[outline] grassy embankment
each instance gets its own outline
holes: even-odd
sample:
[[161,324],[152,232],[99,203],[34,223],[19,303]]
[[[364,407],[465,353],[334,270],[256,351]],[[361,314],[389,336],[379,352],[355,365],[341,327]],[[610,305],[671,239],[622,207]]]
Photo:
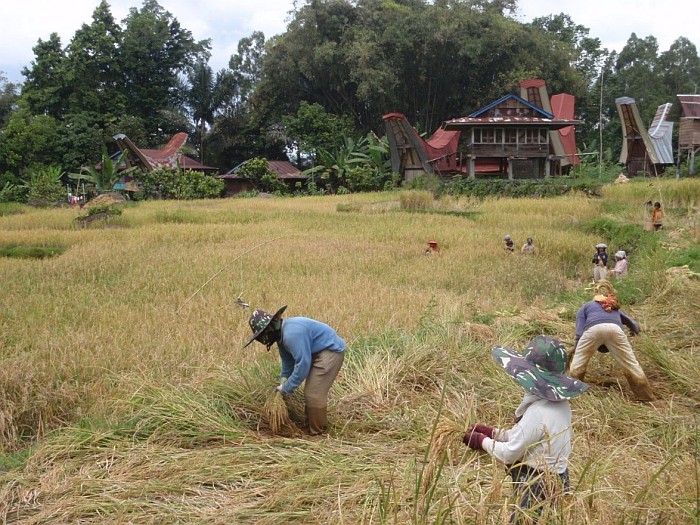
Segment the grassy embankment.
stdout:
[[[644,181],[607,188],[602,199],[571,196],[542,200],[444,200],[432,204],[434,213],[401,211],[399,193],[307,198],[139,203],[103,224],[76,228],[77,209],[19,210],[0,215],[0,246],[65,249],[60,255],[38,259],[0,257],[0,310],[2,361],[0,374],[0,519],[9,523],[503,523],[507,520],[510,490],[501,466],[461,445],[449,448],[443,462],[425,464],[436,421],[461,429],[476,421],[508,426],[523,391],[490,360],[490,347],[497,342],[521,350],[530,337],[544,332],[572,342],[576,309],[586,300],[593,246],[602,240],[629,253],[631,272],[618,286],[625,310],[640,321],[645,331],[632,344],[660,399],[652,404],[637,404],[609,356],[598,355],[589,366],[590,392],[574,401],[575,437],[571,471],[575,492],[560,502],[551,523],[696,523],[699,509],[698,452],[700,281],[687,271],[668,269],[685,264],[698,273],[698,181]],[[331,433],[324,440],[272,435],[262,413],[266,391],[275,383],[278,358],[258,345],[240,349],[249,334],[248,314],[233,302],[240,294],[252,306],[272,310],[287,303],[287,315],[313,316],[334,326],[349,343],[347,359],[331,394]],[[667,212],[666,229],[658,233],[642,231],[645,200],[662,200]],[[520,246],[531,235],[539,252],[533,257],[503,253],[502,238],[508,232]],[[437,238],[443,252],[436,258],[421,255],[428,238]],[[299,397],[291,401],[290,414],[300,422],[303,412]],[[425,199],[425,195],[403,194],[404,204]]]

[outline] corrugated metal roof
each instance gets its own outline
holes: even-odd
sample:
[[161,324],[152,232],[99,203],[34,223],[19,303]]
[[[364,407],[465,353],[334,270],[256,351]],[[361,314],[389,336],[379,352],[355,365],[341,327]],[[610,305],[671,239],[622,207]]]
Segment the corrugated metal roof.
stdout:
[[445,129],[455,129],[472,126],[495,126],[504,125],[513,126],[517,125],[545,127],[556,129],[581,123],[577,120],[552,119],[533,117],[488,117],[480,118],[462,117],[446,121],[445,125]]
[[[288,161],[268,161],[268,168],[277,174],[280,179],[307,179],[308,175],[302,174],[299,169]],[[239,169],[249,161],[244,161],[233,168],[223,175],[221,175],[217,178],[232,180],[239,179],[246,179],[238,174]]]
[[643,124],[634,99],[630,97],[620,97],[615,100],[622,126],[623,142],[620,155],[619,162],[623,164],[627,164],[629,152],[636,141],[641,141],[652,164],[660,164],[655,149]]
[[663,164],[673,164],[674,162],[672,142],[673,122],[667,122],[666,119],[672,107],[672,103],[667,103],[659,106],[648,132],[651,141],[656,151],[659,162]]
[[681,104],[683,114],[683,118],[700,119],[700,95],[695,94],[691,95],[687,94],[679,94],[677,96]]

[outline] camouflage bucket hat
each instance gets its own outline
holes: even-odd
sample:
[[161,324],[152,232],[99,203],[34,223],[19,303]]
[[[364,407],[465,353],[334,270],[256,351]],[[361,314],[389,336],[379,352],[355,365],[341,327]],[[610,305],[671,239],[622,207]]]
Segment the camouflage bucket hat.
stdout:
[[567,353],[563,343],[549,336],[540,335],[529,342],[523,354],[514,351],[509,349],[497,346],[492,349],[492,354],[496,362],[500,366],[522,386],[528,391],[551,401],[559,401],[576,397],[588,389],[588,385],[565,374],[567,358]]
[[251,344],[269,325],[271,321],[282,314],[286,310],[287,306],[286,305],[282,307],[273,315],[263,310],[257,309],[252,313],[249,319],[249,324],[253,332],[253,336],[246,343],[243,348],[244,348]]

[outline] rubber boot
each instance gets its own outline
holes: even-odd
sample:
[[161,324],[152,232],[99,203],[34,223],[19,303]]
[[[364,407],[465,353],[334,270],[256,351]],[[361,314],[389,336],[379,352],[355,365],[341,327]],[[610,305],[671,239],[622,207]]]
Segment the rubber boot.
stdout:
[[630,387],[635,395],[636,399],[640,401],[653,401],[655,398],[652,392],[651,387],[646,377],[640,378],[634,376],[630,374],[624,374]]
[[310,435],[317,435],[326,433],[328,424],[327,419],[327,407],[322,407],[322,408],[306,406],[306,416]]

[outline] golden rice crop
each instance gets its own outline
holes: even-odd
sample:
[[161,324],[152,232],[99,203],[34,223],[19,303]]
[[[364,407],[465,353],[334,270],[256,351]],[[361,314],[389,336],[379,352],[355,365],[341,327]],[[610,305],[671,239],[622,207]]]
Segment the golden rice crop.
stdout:
[[[436,202],[421,214],[399,210],[400,192],[284,199],[237,199],[183,202],[145,202],[125,208],[118,227],[75,228],[76,209],[26,210],[22,215],[0,216],[0,244],[57,245],[68,247],[59,257],[39,260],[0,259],[0,451],[0,519],[22,523],[166,523],[469,523],[498,524],[506,521],[513,502],[503,467],[486,455],[468,450],[460,441],[467,425],[478,422],[509,428],[523,390],[494,364],[489,349],[497,343],[521,350],[530,337],[545,332],[572,342],[577,308],[589,298],[591,249],[600,239],[577,225],[600,216],[625,224],[636,224],[639,195],[623,187],[600,199],[577,197]],[[610,355],[595,355],[588,367],[589,392],[574,401],[574,447],[570,468],[575,491],[552,521],[598,524],[618,522],[621,515],[638,522],[682,523],[694,512],[698,391],[698,321],[700,281],[687,271],[667,272],[664,262],[671,250],[686,250],[697,238],[690,209],[675,208],[665,199],[669,220],[684,227],[655,234],[662,243],[652,257],[634,253],[627,282],[614,286],[634,299],[622,307],[642,324],[642,334],[632,339],[633,348],[660,399],[651,405],[636,404]],[[318,440],[301,439],[281,423],[278,435],[267,432],[265,406],[279,369],[279,356],[257,343],[242,349],[251,332],[247,320],[253,307],[273,310],[287,303],[287,316],[310,316],[331,324],[348,343],[346,360],[329,398],[330,435]],[[537,255],[506,254],[501,245],[506,232],[520,245],[533,236]],[[297,392],[287,404],[290,421],[303,422],[303,397]],[[427,258],[422,252],[431,237],[441,243],[441,255]],[[234,302],[240,295],[252,308],[244,310]],[[432,213],[445,211],[476,211],[465,214]]]

